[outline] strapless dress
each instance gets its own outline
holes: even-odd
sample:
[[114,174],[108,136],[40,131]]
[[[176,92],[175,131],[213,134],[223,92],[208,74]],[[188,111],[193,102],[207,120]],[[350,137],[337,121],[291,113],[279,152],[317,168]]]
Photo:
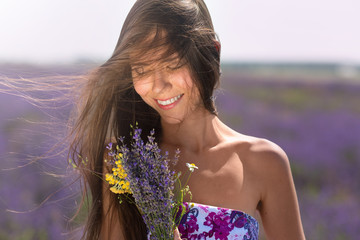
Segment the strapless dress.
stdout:
[[194,203],[185,203],[186,211],[185,215],[182,218],[178,227],[182,239],[195,240],[258,240],[259,229],[259,225],[256,219],[246,213],[236,210]]

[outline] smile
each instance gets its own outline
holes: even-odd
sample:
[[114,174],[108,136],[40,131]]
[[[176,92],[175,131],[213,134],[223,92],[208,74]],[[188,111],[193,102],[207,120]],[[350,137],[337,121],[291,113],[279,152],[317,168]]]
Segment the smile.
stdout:
[[184,94],[179,94],[179,95],[172,98],[166,100],[162,100],[156,99],[156,101],[160,107],[165,108],[174,106],[177,101],[179,101],[179,100],[183,95]]
[[167,100],[161,101],[163,100],[157,100],[158,103],[163,106],[169,105],[175,102],[182,97],[183,94],[181,94],[177,96]]

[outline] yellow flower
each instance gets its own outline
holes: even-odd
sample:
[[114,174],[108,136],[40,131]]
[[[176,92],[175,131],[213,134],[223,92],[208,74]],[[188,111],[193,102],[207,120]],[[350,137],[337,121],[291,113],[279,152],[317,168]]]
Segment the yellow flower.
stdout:
[[122,167],[120,158],[121,160],[122,154],[120,153],[116,155],[116,159],[120,159],[116,161],[115,162],[115,167],[112,168],[112,174],[107,173],[105,176],[105,181],[107,181],[111,186],[110,190],[116,194],[118,194],[131,193],[130,188],[130,184],[126,179],[127,175]]

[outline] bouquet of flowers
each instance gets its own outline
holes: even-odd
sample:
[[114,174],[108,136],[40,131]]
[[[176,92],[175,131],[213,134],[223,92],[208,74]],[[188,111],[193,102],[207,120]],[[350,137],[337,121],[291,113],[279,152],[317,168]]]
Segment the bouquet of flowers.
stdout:
[[[179,150],[177,150],[173,159],[169,159],[168,153],[162,155],[154,137],[154,130],[150,132],[146,144],[141,138],[141,129],[135,127],[132,136],[130,148],[124,144],[124,138],[120,138],[121,145],[114,148],[111,143],[107,146],[111,160],[106,160],[112,167],[112,173],[106,174],[106,180],[111,186],[110,190],[115,193],[120,194],[128,193],[132,194],[136,205],[142,215],[145,222],[148,228],[150,239],[165,240],[173,239],[173,233],[182,216],[185,214],[185,208],[182,206],[185,194],[191,194],[187,185],[188,177],[183,187],[180,180],[181,173],[176,173],[169,167],[176,165],[179,155]],[[192,173],[196,167],[194,164],[186,164]],[[178,192],[174,195],[175,183],[179,183],[177,190]]]

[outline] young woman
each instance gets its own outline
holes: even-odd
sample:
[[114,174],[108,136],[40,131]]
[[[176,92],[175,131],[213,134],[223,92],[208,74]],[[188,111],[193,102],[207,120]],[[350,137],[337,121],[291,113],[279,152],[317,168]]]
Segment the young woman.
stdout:
[[214,90],[218,85],[220,74],[220,44],[214,31],[210,15],[203,0],[137,0],[127,16],[114,52],[110,59],[93,73],[84,87],[73,132],[74,140],[71,146],[75,158],[79,154],[88,158],[88,162],[83,168],[83,178],[91,193],[90,212],[84,232],[84,239],[147,239],[146,226],[135,206],[126,201],[119,204],[117,197],[109,191],[109,186],[97,175],[103,175],[108,171],[104,165],[105,147],[108,142],[121,136],[128,136],[131,130],[129,125],[137,122],[145,136],[151,129],[155,129],[157,140],[162,150],[172,153],[179,147],[181,155],[175,170],[185,172],[185,162],[194,162],[199,169],[192,174],[189,182],[194,206],[183,218],[176,234],[176,238],[199,239],[258,239],[258,223],[252,216],[259,211],[267,239],[286,240],[305,239],[302,227],[297,199],[288,159],[282,149],[270,141],[237,133],[228,127],[218,118],[212,97]]

